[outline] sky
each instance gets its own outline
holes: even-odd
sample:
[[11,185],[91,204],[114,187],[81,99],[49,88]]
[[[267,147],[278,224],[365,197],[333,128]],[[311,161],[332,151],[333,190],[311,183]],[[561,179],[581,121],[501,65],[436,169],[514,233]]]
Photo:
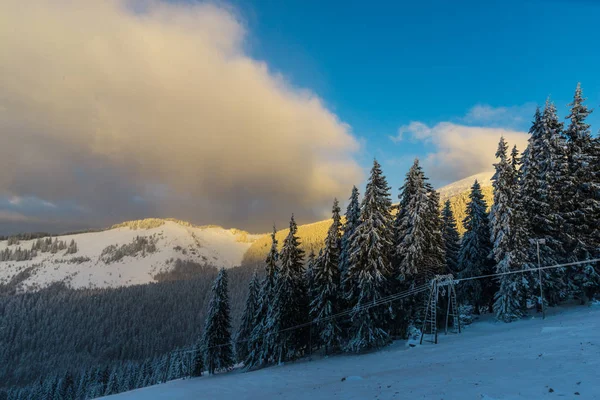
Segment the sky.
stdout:
[[[417,156],[436,187],[493,168],[495,147],[501,135],[523,150],[534,109],[550,98],[564,118],[576,84],[580,81],[591,108],[600,105],[600,54],[595,50],[600,34],[596,26],[600,16],[600,3],[590,0],[363,2],[343,1],[254,1],[202,2],[155,0],[110,0],[103,2],[33,0],[25,4],[17,0],[0,1],[0,190],[0,233],[37,230],[57,232],[90,227],[103,227],[123,220],[151,217],[174,217],[200,224],[215,224],[265,233],[273,223],[284,227],[293,212],[300,224],[326,218],[334,196],[345,202],[354,184],[362,190],[374,157],[381,163],[395,200],[407,170]],[[594,133],[600,128],[599,113],[589,117]]]

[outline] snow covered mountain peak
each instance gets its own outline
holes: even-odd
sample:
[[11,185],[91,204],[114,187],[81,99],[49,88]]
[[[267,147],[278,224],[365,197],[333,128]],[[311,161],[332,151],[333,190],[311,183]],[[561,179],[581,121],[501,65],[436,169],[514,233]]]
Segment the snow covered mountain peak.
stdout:
[[482,187],[487,187],[492,185],[492,178],[494,174],[494,171],[485,171],[459,180],[437,189],[440,195],[440,199],[444,201],[449,198],[464,192],[470,191],[471,187],[476,179]]
[[260,235],[253,235],[243,231],[215,226],[195,226],[187,222],[173,219],[152,219],[122,222],[104,231],[73,234],[27,240],[8,240],[0,242],[0,283],[10,284],[20,291],[35,290],[57,282],[63,282],[72,288],[91,287],[114,287],[155,282],[157,274],[171,271],[177,259],[228,268],[240,265],[245,252]]

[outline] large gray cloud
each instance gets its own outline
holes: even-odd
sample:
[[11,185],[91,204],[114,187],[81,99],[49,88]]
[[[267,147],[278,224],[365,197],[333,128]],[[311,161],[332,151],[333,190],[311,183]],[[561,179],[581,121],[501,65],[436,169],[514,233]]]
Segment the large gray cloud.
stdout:
[[62,210],[61,220],[100,224],[149,215],[182,217],[200,223],[214,223],[265,231],[273,220],[282,221],[295,211],[301,221],[321,216],[335,195],[346,199],[351,185],[361,181],[361,170],[352,157],[358,146],[349,129],[311,92],[293,87],[264,64],[249,57],[244,50],[245,28],[230,9],[207,4],[176,4],[157,1],[7,0],[0,2],[0,164],[0,198],[30,197],[58,206],[44,211],[51,220]]

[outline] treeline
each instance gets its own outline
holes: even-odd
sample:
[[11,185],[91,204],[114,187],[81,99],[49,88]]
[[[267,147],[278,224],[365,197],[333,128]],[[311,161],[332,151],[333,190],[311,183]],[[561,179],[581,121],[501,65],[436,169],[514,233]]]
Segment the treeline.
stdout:
[[[302,225],[298,227],[298,235],[301,239],[301,248],[305,253],[318,252],[323,246],[323,242],[332,221],[330,219],[309,224]],[[264,260],[271,246],[271,240],[270,235],[264,235],[253,242],[244,255],[241,265],[246,266],[251,266],[263,269]],[[289,232],[287,228],[277,231],[276,236],[280,250],[284,240]]]
[[147,254],[155,253],[157,249],[156,244],[158,240],[156,234],[149,236],[136,236],[130,243],[121,245],[110,245],[104,248],[101,253],[99,258],[105,263],[108,264],[122,260],[124,257],[128,256],[133,257],[140,254],[144,257]]
[[[531,304],[552,306],[572,297],[586,302],[600,291],[599,263],[593,262],[543,269],[539,280],[536,265],[552,266],[600,258],[600,139],[593,137],[585,120],[589,114],[578,84],[566,127],[558,118],[555,106],[549,101],[535,113],[527,147],[521,156],[516,146],[510,150],[504,138],[500,138],[493,180],[493,205],[489,211],[478,181],[473,184],[464,220],[465,234],[460,238],[449,201],[440,213],[439,194],[431,187],[417,159],[409,171],[400,191],[398,213],[393,214],[389,187],[378,163],[374,161],[363,200],[359,205],[357,188],[353,189],[343,224],[337,199],[332,208],[332,220],[322,249],[318,255],[311,254],[306,269],[293,216],[281,249],[275,231],[271,237],[271,249],[265,261],[265,276],[261,282],[251,281],[246,309],[236,339],[236,356],[250,369],[293,360],[320,348],[327,353],[341,351],[358,352],[387,345],[393,336],[403,337],[420,326],[423,318],[423,293],[397,302],[381,302],[391,294],[416,290],[436,275],[451,273],[460,278],[495,276],[487,279],[466,280],[459,285],[460,303],[473,307],[476,313],[493,312],[499,320],[509,322],[521,318]],[[544,297],[539,296],[541,283],[544,287]]]
[[197,353],[181,349],[163,355],[154,357],[141,361],[129,361],[113,363],[102,366],[93,367],[76,372],[67,370],[60,374],[52,374],[24,387],[16,387],[5,390],[0,389],[0,400],[12,399],[25,400],[61,400],[92,399],[161,383],[171,380],[201,375],[202,368],[198,369],[197,358]]
[[9,246],[14,244],[18,245],[21,240],[26,241],[34,239],[43,238],[53,236],[49,233],[41,232],[35,232],[33,233],[21,233],[13,235],[4,236],[0,236],[0,241],[6,240]]
[[[65,255],[77,253],[78,249],[77,245],[74,239],[72,239],[68,246],[65,241],[48,237],[46,238],[40,238],[33,242],[31,249],[24,249],[19,246],[15,249],[7,248],[0,252],[0,261],[26,261],[31,260],[36,257],[40,253],[45,253],[49,252],[53,254],[66,250]],[[19,240],[15,239],[11,242],[9,238],[9,245],[16,245],[20,244]]]

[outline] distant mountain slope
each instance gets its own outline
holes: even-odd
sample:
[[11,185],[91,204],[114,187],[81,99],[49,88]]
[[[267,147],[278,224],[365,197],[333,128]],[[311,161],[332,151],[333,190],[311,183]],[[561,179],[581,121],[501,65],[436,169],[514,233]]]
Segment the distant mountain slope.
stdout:
[[[465,232],[462,222],[465,216],[466,206],[469,200],[470,189],[476,178],[481,185],[483,194],[488,206],[491,206],[493,199],[493,192],[491,184],[491,179],[494,173],[492,172],[484,172],[463,179],[438,189],[442,204],[449,198],[451,202],[451,207],[456,218],[459,232],[461,235]],[[298,235],[301,242],[301,246],[307,254],[312,250],[316,253],[321,249],[328,229],[331,223],[330,219],[308,224],[298,226]],[[270,248],[270,236],[266,235],[261,237],[252,244],[246,253],[243,258],[242,265],[249,266],[261,266]],[[284,229],[277,232],[276,238],[278,239],[280,248],[290,229]]]
[[[312,251],[318,253],[322,246],[332,220],[330,219],[308,224],[298,226],[298,233],[301,243],[301,247],[307,255]],[[254,241],[245,254],[242,261],[242,265],[247,266],[261,266],[271,246],[271,235],[262,235],[258,240]],[[283,242],[289,231],[289,227],[278,231],[276,235],[278,242],[279,250],[283,246]]]
[[[107,230],[54,237],[66,245],[74,240],[79,251],[69,255],[64,248],[53,253],[38,251],[36,256],[29,260],[21,261],[0,261],[0,284],[9,284],[21,291],[43,288],[54,282],[63,282],[72,288],[115,287],[154,282],[157,275],[172,270],[175,260],[180,259],[213,266],[230,268],[241,265],[260,268],[270,247],[270,234],[253,235],[243,231],[212,226],[198,227],[186,222],[172,219],[146,219],[118,224]],[[449,198],[458,224],[459,233],[464,234],[463,221],[470,188],[476,178],[481,183],[485,199],[490,206],[492,202],[491,171],[471,176],[438,189],[442,202]],[[332,220],[324,220],[315,223],[300,225],[297,232],[307,255],[311,250],[318,254]],[[30,250],[39,239],[14,242],[0,240],[0,253]],[[283,229],[276,233],[280,248],[289,230]]]
[[460,236],[464,233],[465,229],[462,223],[466,215],[466,207],[469,201],[469,196],[471,187],[476,179],[481,185],[483,195],[489,209],[493,202],[493,194],[492,179],[494,172],[490,172],[485,172],[470,176],[445,186],[438,189],[441,205],[449,199],[451,203],[451,208],[457,222],[457,226]]
[[[172,269],[176,259],[193,261],[197,263],[228,268],[240,265],[244,255],[252,243],[261,235],[252,235],[242,231],[214,226],[197,227],[183,221],[156,219],[149,219],[122,223],[104,231],[61,236],[49,240],[68,244],[74,239],[78,252],[68,255],[66,249],[43,252],[37,249],[37,254],[28,261],[0,261],[0,284],[11,284],[17,287],[19,291],[43,288],[54,282],[63,282],[72,288],[88,287],[114,287],[153,282],[157,274],[167,272]],[[5,241],[0,242],[0,252],[12,252],[29,250],[36,245],[38,239],[10,243]]]

